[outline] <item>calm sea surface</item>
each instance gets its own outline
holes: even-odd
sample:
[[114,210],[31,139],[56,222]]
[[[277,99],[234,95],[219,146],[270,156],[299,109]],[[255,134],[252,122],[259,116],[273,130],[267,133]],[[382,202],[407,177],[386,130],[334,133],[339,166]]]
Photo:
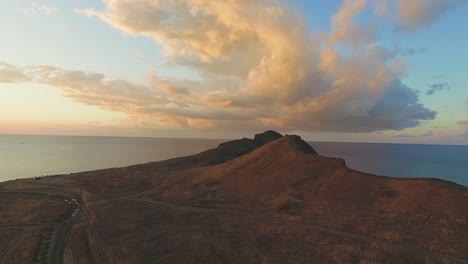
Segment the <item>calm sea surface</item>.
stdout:
[[[136,138],[101,137],[23,136],[0,136],[0,181],[45,175],[50,175],[132,165],[193,154],[215,147],[225,140],[193,139]],[[468,146],[416,145],[388,144],[346,143],[335,143],[313,142],[311,144],[321,155],[344,158],[350,168],[375,174],[399,177],[428,177],[445,179],[468,186]]]
[[439,178],[458,183],[463,185],[468,186],[468,146],[425,145],[399,144],[350,143],[332,143],[312,142],[310,143],[322,156],[339,157],[344,158],[348,166],[354,169],[378,175],[408,178]]

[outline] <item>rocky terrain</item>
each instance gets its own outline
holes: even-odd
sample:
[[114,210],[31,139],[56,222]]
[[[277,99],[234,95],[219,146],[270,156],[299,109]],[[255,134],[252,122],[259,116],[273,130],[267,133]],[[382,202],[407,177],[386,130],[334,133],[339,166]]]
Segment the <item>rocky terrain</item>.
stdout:
[[320,157],[311,146],[297,136],[283,136],[273,131],[268,131],[251,138],[223,143],[217,148],[191,156],[140,165],[34,179],[19,180],[0,183],[0,263],[468,263],[468,189],[455,183],[432,179],[402,179],[370,175],[349,169],[343,159]]

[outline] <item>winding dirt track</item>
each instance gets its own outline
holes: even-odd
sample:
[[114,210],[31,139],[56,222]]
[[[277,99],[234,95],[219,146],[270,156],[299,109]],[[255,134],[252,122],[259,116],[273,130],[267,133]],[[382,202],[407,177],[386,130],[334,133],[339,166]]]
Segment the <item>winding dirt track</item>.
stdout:
[[40,239],[30,263],[59,264],[63,263],[63,254],[66,242],[68,238],[70,230],[75,220],[80,214],[82,203],[81,197],[79,197],[74,193],[68,193],[62,188],[58,194],[58,190],[53,188],[35,188],[33,189],[25,189],[19,190],[15,189],[9,190],[1,190],[0,193],[6,193],[29,194],[53,196],[61,198],[68,201],[69,206],[66,211],[62,213],[59,217],[52,222],[38,223],[8,223],[0,224],[0,228],[22,228],[23,232],[14,239],[4,251],[0,253],[0,263],[4,263],[6,258],[11,252],[26,235],[27,233],[35,228],[41,228],[41,232]]
[[[4,263],[4,260],[25,236],[27,233],[35,228],[42,228],[40,241],[37,246],[36,250],[31,263],[46,264],[62,264],[64,249],[71,229],[76,219],[80,214],[84,205],[82,200],[75,190],[70,190],[58,188],[34,188],[36,189],[13,190],[2,190],[1,193],[36,194],[54,196],[62,198],[69,201],[69,206],[65,212],[52,222],[46,223],[8,223],[0,224],[0,228],[22,228],[23,232],[16,237],[3,252],[0,253],[0,263]],[[315,221],[329,219],[328,217],[310,217],[307,222],[294,220],[295,223],[303,225],[309,229],[328,233],[346,238],[376,243],[389,247],[409,252],[425,254],[433,256],[451,263],[467,263],[467,260],[448,255],[417,248],[398,245],[387,241],[376,238],[318,225]],[[222,208],[216,207],[176,204],[159,201],[127,197],[125,198],[118,198],[109,200],[126,200],[136,202],[152,203],[161,206],[175,207],[181,209],[189,210],[212,211],[221,211],[264,215],[269,213],[249,210]],[[329,217],[333,219],[345,219],[348,217]],[[284,218],[285,224],[290,224],[291,220]],[[373,217],[361,217],[372,221]]]

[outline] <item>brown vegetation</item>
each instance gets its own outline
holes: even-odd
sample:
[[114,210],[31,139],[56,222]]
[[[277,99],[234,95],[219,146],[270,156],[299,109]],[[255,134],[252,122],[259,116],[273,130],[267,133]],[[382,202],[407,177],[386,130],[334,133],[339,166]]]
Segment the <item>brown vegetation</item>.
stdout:
[[[64,260],[68,263],[462,263],[468,262],[468,191],[466,187],[440,180],[424,179],[400,179],[376,176],[350,170],[342,159],[320,157],[310,146],[297,136],[282,136],[270,130],[253,138],[224,143],[217,148],[192,156],[128,167],[44,178],[39,181],[21,180],[0,184],[4,190],[19,190],[32,187],[51,192],[72,193],[79,196],[84,209],[74,222],[64,252]],[[58,208],[52,201],[45,204],[19,196],[17,202],[47,209],[51,214],[49,220],[57,217]],[[28,217],[10,212],[10,218],[18,217],[17,221],[37,219],[38,215]]]

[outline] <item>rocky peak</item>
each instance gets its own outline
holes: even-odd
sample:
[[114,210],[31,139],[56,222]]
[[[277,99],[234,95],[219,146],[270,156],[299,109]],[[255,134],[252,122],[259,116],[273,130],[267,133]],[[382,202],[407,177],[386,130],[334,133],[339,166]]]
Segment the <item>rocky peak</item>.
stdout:
[[270,142],[280,138],[283,137],[280,133],[277,132],[272,130],[269,130],[259,134],[256,134],[253,140],[257,146],[262,146]]
[[288,135],[287,137],[289,138],[290,142],[294,144],[299,150],[305,153],[314,155],[318,155],[318,154],[312,146],[311,146],[306,142],[299,136],[295,135]]

